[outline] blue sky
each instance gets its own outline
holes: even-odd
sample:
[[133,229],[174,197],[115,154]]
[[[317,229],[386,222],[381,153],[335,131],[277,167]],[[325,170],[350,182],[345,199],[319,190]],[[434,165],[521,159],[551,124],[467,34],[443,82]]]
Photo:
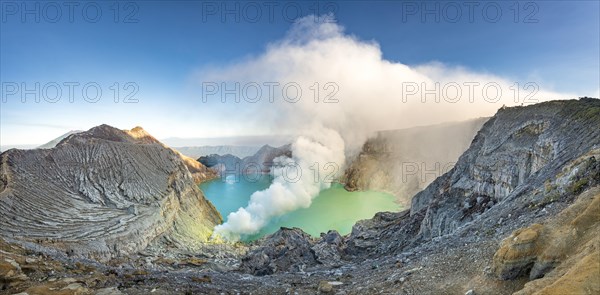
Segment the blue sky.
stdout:
[[[0,126],[0,145],[42,143],[72,129],[86,129],[104,122],[123,129],[141,125],[158,137],[197,137],[260,134],[266,133],[258,125],[246,122],[230,123],[237,112],[244,112],[242,105],[229,106],[202,104],[193,93],[198,90],[192,81],[199,69],[223,67],[250,59],[263,53],[269,45],[284,37],[297,17],[334,11],[337,23],[344,28],[346,34],[364,42],[378,43],[384,60],[415,66],[435,61],[484,73],[489,73],[517,81],[533,81],[552,91],[582,95],[597,95],[600,81],[600,6],[598,1],[551,1],[507,2],[477,2],[470,21],[469,9],[464,2],[368,1],[321,2],[310,1],[281,2],[269,13],[268,3],[257,2],[262,17],[256,17],[255,7],[244,2],[172,1],[114,2],[77,2],[71,23],[66,6],[60,6],[62,16],[55,17],[55,7],[46,7],[44,2],[28,1],[2,1],[0,79],[3,84]],[[75,82],[81,86],[91,82],[98,83],[103,91],[98,103],[89,103],[77,97],[73,103],[68,101],[65,87],[58,103],[26,101],[21,103],[18,95],[8,95],[11,85],[27,85],[32,88],[36,84]],[[135,88],[121,89],[128,81],[137,84],[136,103],[123,103],[121,98]],[[40,21],[31,14],[22,15],[23,8],[36,10],[39,4]],[[119,102],[114,103],[114,91],[109,89],[116,81],[120,87]],[[233,14],[221,15],[223,7],[239,12],[239,22]],[[100,8],[101,16],[97,22],[92,22],[95,8]],[[421,15],[423,8],[434,9],[434,13]],[[461,16],[456,18],[456,7],[453,3],[459,3]],[[497,10],[502,15],[495,21]],[[120,13],[115,21],[116,8]],[[81,9],[87,5],[87,14]]]

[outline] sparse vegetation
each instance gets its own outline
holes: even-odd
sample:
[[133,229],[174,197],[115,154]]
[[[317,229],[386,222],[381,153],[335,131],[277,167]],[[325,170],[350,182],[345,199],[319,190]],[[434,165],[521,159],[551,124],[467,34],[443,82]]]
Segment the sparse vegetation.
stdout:
[[575,115],[577,119],[587,120],[592,119],[596,119],[596,120],[600,119],[600,107],[591,107],[589,108],[583,109],[576,113]]
[[575,195],[580,193],[587,187],[588,183],[589,182],[587,178],[585,178],[577,181],[572,184],[569,189],[570,192]]
[[550,180],[547,180],[544,185],[544,193],[547,194],[557,189],[557,185],[552,183]]
[[543,207],[560,199],[561,195],[555,192],[553,193],[552,193],[545,195],[544,199],[538,205],[539,207]]

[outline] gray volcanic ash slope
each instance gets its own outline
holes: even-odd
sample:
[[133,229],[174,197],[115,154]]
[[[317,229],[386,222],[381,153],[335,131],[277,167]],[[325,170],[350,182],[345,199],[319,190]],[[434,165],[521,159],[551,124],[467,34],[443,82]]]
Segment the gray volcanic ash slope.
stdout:
[[21,150],[10,150],[1,154],[0,175],[0,232],[3,237],[20,241],[32,241],[64,250],[68,253],[106,258],[119,254],[126,254],[141,250],[158,237],[163,236],[182,245],[205,240],[210,236],[214,225],[221,223],[221,217],[196,186],[184,161],[177,153],[165,147],[139,127],[126,132],[104,125],[67,137],[51,149]]

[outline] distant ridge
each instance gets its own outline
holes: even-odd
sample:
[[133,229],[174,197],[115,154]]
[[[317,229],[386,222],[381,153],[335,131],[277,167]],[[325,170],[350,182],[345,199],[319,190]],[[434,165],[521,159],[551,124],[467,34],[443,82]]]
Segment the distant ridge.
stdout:
[[185,155],[196,159],[200,157],[215,154],[221,155],[230,154],[240,158],[242,158],[253,155],[259,150],[261,146],[247,146],[225,145],[209,145],[205,146],[197,146],[175,147],[173,148]]
[[[198,162],[220,173],[227,171],[239,171],[239,173],[269,173],[273,164],[274,159],[281,156],[291,157],[292,153],[291,148],[291,144],[287,144],[279,147],[273,147],[269,145],[264,145],[253,155],[242,158],[229,154],[222,155],[214,154],[198,158]],[[258,169],[261,171],[256,171]]]
[[76,133],[85,132],[82,130],[72,130],[44,144],[39,146],[38,148],[48,149],[51,148],[55,147],[58,143],[67,137],[73,134],[78,134]]

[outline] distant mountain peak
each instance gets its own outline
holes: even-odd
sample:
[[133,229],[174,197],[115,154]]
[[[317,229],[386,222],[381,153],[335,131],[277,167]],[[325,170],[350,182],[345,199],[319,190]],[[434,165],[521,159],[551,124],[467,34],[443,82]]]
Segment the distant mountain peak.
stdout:
[[81,140],[99,139],[116,142],[125,142],[143,144],[161,144],[158,140],[145,131],[143,128],[138,126],[130,130],[122,130],[106,124],[103,124],[92,128],[87,131],[75,133],[68,136],[59,142],[57,145],[68,143]]
[[145,143],[160,143],[157,139],[152,136],[140,126],[137,126],[130,130],[124,130],[127,134],[139,141],[141,141]]
[[259,152],[262,151],[275,149],[275,147],[268,145],[270,144],[266,144],[262,146],[259,150]]

